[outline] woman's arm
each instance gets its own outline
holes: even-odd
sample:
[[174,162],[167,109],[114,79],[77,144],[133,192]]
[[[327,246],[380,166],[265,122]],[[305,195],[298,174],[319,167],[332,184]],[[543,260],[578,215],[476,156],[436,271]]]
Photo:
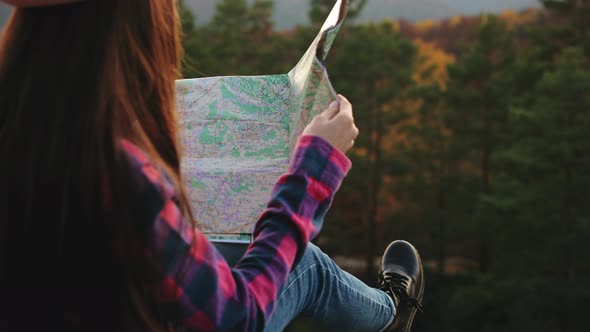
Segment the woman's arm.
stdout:
[[319,231],[324,216],[343,178],[350,167],[350,161],[337,149],[318,136],[302,136],[299,141],[288,172],[279,179],[273,190],[271,199],[256,225],[254,234],[255,238],[242,259],[234,268],[230,268],[222,256],[200,231],[192,229],[176,204],[175,191],[165,180],[161,173],[148,163],[140,150],[128,142],[123,144],[124,149],[136,162],[143,177],[151,185],[146,187],[159,192],[161,199],[148,232],[143,231],[137,232],[152,238],[143,239],[146,249],[144,258],[152,269],[149,273],[159,277],[145,285],[148,293],[160,305],[163,315],[171,320],[180,321],[187,330],[210,331],[226,330],[239,331],[261,331],[274,308],[277,295],[284,285],[293,266],[303,253],[307,244]]

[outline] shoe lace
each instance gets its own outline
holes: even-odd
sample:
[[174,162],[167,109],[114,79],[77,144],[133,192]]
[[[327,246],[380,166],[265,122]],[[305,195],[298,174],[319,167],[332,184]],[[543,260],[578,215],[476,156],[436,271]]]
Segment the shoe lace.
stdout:
[[401,275],[397,273],[379,273],[379,284],[378,288],[390,294],[390,295],[394,295],[399,298],[400,303],[404,302],[408,304],[408,306],[416,308],[419,312],[423,313],[423,306],[417,298],[409,297],[407,291],[409,287],[410,280],[408,277]]

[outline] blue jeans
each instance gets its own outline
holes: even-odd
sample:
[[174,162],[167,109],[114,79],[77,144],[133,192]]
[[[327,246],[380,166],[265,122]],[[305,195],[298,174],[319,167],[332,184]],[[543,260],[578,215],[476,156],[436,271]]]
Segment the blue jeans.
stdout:
[[380,290],[370,287],[342,269],[316,246],[310,243],[307,248],[301,260],[290,274],[287,284],[278,296],[277,305],[264,331],[272,332],[281,331],[295,318],[301,315],[319,320],[329,329],[335,331],[383,331],[393,320],[395,313],[395,307],[390,297]]

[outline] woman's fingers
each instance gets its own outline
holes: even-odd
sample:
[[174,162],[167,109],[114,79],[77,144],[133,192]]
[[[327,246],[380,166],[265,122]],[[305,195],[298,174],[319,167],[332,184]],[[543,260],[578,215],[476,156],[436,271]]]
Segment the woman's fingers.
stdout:
[[353,116],[352,110],[352,106],[350,102],[343,96],[342,95],[338,95],[338,97],[340,105],[339,114],[350,117],[352,118]]
[[329,105],[327,109],[323,111],[320,115],[322,117],[326,120],[330,120],[334,118],[339,112],[340,105],[338,100],[335,100]]
[[335,147],[343,152],[347,151],[354,145],[354,141],[358,135],[359,131],[355,125],[352,110],[352,104],[344,97],[338,94],[338,100],[334,102],[323,112],[316,117],[305,129],[303,134],[319,136],[331,143]]

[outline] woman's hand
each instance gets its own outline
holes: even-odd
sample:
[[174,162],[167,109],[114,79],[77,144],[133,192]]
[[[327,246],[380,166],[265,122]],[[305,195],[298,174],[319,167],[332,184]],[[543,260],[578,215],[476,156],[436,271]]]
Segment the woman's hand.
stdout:
[[338,101],[333,102],[325,111],[317,115],[307,127],[303,130],[303,135],[313,135],[323,138],[336,148],[344,153],[354,145],[354,141],[358,135],[359,131],[355,125],[352,110],[352,106],[348,100],[341,95],[338,95]]

